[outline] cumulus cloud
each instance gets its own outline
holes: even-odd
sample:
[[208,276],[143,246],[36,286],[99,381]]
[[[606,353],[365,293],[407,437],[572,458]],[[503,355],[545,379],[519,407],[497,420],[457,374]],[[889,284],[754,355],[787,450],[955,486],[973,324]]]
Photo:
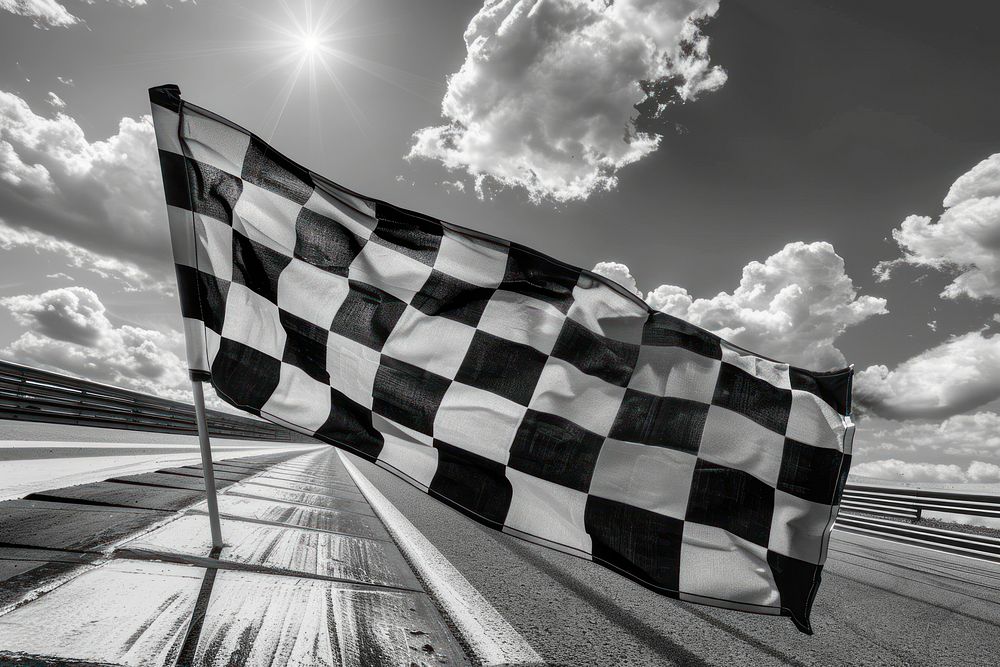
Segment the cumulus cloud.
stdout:
[[1000,152],[985,159],[955,181],[943,202],[944,210],[936,222],[929,216],[909,215],[891,234],[903,253],[900,258],[880,262],[874,270],[879,280],[889,280],[893,269],[900,265],[908,265],[948,272],[955,276],[941,293],[942,297],[952,299],[964,296],[974,299],[1000,299]]
[[642,299],[642,292],[638,289],[636,281],[630,272],[629,267],[624,264],[617,262],[600,262],[593,267],[593,272],[615,281]]
[[165,267],[155,267],[148,271],[131,262],[92,252],[73,243],[31,230],[15,229],[6,224],[0,218],[0,250],[26,249],[38,253],[45,252],[59,255],[65,259],[68,266],[85,270],[106,279],[116,281],[126,292],[156,291],[171,295],[175,292],[174,283],[170,278]]
[[448,169],[462,169],[475,178],[476,192],[482,197],[488,184],[524,188],[533,202],[548,199],[559,202],[587,199],[594,191],[614,189],[618,171],[657,150],[661,137],[637,128],[638,107],[660,116],[673,103],[691,101],[724,85],[726,72],[710,64],[707,39],[700,26],[718,11],[718,0],[488,0],[467,27],[464,38],[468,54],[459,71],[450,76],[441,109],[445,124],[416,131],[409,156],[440,160]]
[[48,170],[41,164],[28,165],[24,162],[11,143],[0,139],[0,182],[17,189],[28,195],[50,194],[54,192],[54,185]]
[[71,287],[51,291],[36,295],[23,295],[1,298],[0,304],[11,312],[16,322],[54,339],[84,345],[92,345],[101,337],[102,331],[108,323],[103,306],[94,292],[82,287]]
[[922,423],[918,422],[903,423],[895,427],[864,434],[864,450],[870,452],[882,451],[933,453],[951,458],[990,458],[1000,461],[1000,415],[992,411],[982,411],[977,413],[956,415],[939,422]]
[[[36,294],[21,295],[0,299],[0,307],[9,311],[15,322],[29,329],[0,351],[0,356],[17,362],[190,404],[193,399],[184,354],[183,334],[175,331],[166,332],[129,325],[117,326],[112,322],[104,305],[95,292],[84,287],[70,286]],[[210,408],[248,416],[219,399],[211,387],[205,386],[206,405]]]
[[[753,261],[744,267],[739,285],[732,293],[722,292],[710,298],[695,298],[683,287],[663,284],[647,293],[646,300],[650,306],[669,313],[715,333],[739,346],[801,366],[816,369],[831,369],[845,366],[845,357],[835,345],[836,339],[848,329],[870,318],[887,312],[885,299],[869,296],[859,296],[841,258],[830,243],[823,242],[793,242],[762,262]],[[601,263],[616,266],[615,274],[628,273],[627,266],[615,263]]]
[[178,354],[183,345],[181,334],[161,332],[129,325],[117,326],[110,320],[103,304],[93,291],[83,287],[71,286],[32,295],[21,295],[0,299],[0,305],[10,311],[16,322],[30,329],[0,351],[0,355],[31,365],[35,365],[131,389],[178,400],[190,400],[187,384],[186,366]]
[[1000,482],[1000,466],[990,463],[974,461],[965,469],[955,464],[940,464],[917,462],[906,462],[896,459],[886,459],[852,465],[851,475],[886,480],[914,482],[953,483],[993,483]]
[[1000,466],[992,463],[988,463],[975,461],[968,467],[967,473],[968,481],[982,483],[991,483],[1000,482]]
[[0,209],[10,226],[30,229],[63,239],[101,255],[122,258],[129,262],[169,269],[170,250],[159,170],[151,119],[147,116],[138,119],[122,118],[116,134],[107,139],[91,142],[74,119],[60,111],[50,118],[37,114],[18,95],[0,91]]
[[980,330],[950,339],[905,361],[892,370],[884,365],[874,365],[856,374],[854,388],[855,404],[859,410],[890,419],[942,419],[978,408],[1000,397],[1000,334],[989,336]]

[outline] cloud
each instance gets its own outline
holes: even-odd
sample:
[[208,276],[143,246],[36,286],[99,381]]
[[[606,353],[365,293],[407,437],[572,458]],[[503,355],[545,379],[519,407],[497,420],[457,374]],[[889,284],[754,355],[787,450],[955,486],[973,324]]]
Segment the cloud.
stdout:
[[115,326],[109,319],[104,305],[93,291],[83,287],[72,286],[52,290],[39,294],[0,298],[0,305],[10,311],[17,323],[31,329],[0,351],[3,356],[25,363],[49,368],[131,389],[173,398],[186,399],[187,368],[176,352],[183,344],[181,334],[156,331],[129,325]]
[[524,188],[533,202],[549,199],[558,202],[587,199],[593,192],[617,187],[617,171],[657,150],[660,136],[637,129],[638,107],[660,117],[671,104],[691,101],[724,85],[726,73],[710,64],[707,39],[700,26],[718,11],[718,0],[515,0],[489,0],[468,25],[464,37],[468,55],[459,71],[450,76],[441,109],[445,124],[416,131],[409,156],[439,160],[449,169],[462,169],[475,178],[476,192],[482,198],[488,185]]
[[101,255],[169,270],[170,250],[153,128],[149,117],[122,119],[115,134],[106,140],[90,142],[75,119],[59,111],[51,118],[38,115],[17,95],[0,91],[0,208],[7,223],[13,227],[28,228],[62,239]]
[[902,257],[880,262],[874,270],[879,280],[888,280],[894,268],[900,265],[908,265],[957,274],[941,293],[942,297],[952,299],[964,296],[974,299],[1000,299],[1000,152],[982,161],[954,182],[943,202],[945,210],[935,223],[929,216],[910,215],[891,234],[903,253]]
[[141,268],[134,263],[92,252],[73,243],[31,230],[19,230],[6,225],[0,218],[0,250],[29,249],[37,253],[42,252],[54,253],[63,257],[69,266],[86,270],[103,278],[115,281],[127,292],[156,291],[171,295],[175,293],[174,282],[165,269],[156,270],[161,267],[153,267],[154,274]]
[[[717,334],[739,346],[804,367],[815,369],[831,369],[845,366],[845,357],[835,345],[835,340],[850,327],[887,312],[885,299],[869,296],[859,296],[841,258],[830,243],[823,242],[792,242],[763,262],[753,261],[744,267],[740,284],[732,293],[722,292],[711,298],[694,298],[685,288],[663,284],[648,293],[645,299],[650,306],[674,315]],[[614,263],[601,263],[605,265],[614,264],[616,273],[627,272],[627,267]]]
[[0,304],[9,310],[18,324],[31,328],[39,333],[54,339],[84,345],[93,345],[101,337],[103,329],[110,325],[104,313],[104,306],[93,291],[82,287],[69,287],[50,291],[37,295],[24,295],[1,298]]
[[856,375],[854,387],[855,404],[860,411],[891,419],[942,419],[978,408],[1000,397],[1000,334],[989,336],[980,330],[950,339],[905,361],[892,370],[884,365],[871,366]]
[[75,86],[73,79],[71,78],[60,76],[56,76],[57,80],[62,84],[71,87]]
[[[66,7],[56,0],[0,0],[0,9],[16,15],[29,17],[36,28],[47,29],[54,27],[66,27],[84,23],[81,19],[69,12]],[[109,4],[114,4],[129,7],[138,7],[147,5],[147,0],[108,0]],[[95,0],[84,0],[89,4],[94,4]],[[179,0],[183,3],[188,0]],[[58,78],[62,81],[62,77]]]
[[990,458],[1000,461],[1000,414],[990,411],[982,411],[969,414],[956,415],[939,422],[922,423],[918,422],[904,423],[893,428],[863,433],[863,444],[860,437],[857,441],[865,452],[923,452],[951,458],[963,457],[967,459],[975,457]]
[[[7,309],[18,324],[31,329],[0,350],[0,356],[17,362],[190,404],[193,399],[186,362],[182,360],[184,344],[181,332],[163,332],[130,325],[116,326],[109,318],[106,308],[94,291],[80,286],[70,286],[36,294],[19,295],[0,299],[0,307]],[[205,385],[206,405],[210,408],[247,416],[218,398],[210,386]]]
[[12,144],[0,138],[0,182],[18,189],[23,193],[33,195],[50,194],[54,192],[54,186],[49,171],[41,164],[28,165],[24,163]]
[[896,459],[886,459],[852,465],[851,475],[886,480],[915,482],[950,483],[993,483],[1000,482],[1000,465],[975,461],[965,469],[955,464],[943,464],[906,462]]
[[54,108],[58,110],[63,110],[66,106],[65,101],[54,92],[50,91],[46,98],[47,103]]
[[456,180],[454,181],[443,181],[441,184],[445,190],[452,193],[461,192],[465,192],[465,183],[460,180]]
[[911,463],[895,459],[887,459],[862,463],[853,465],[851,471],[851,476],[870,477],[879,479],[917,482],[966,482],[965,470],[954,464]]
[[593,267],[593,272],[615,281],[642,299],[642,292],[638,289],[636,281],[630,272],[629,267],[624,264],[617,262],[600,262]]
[[0,0],[0,9],[16,15],[29,17],[36,28],[45,29],[52,27],[67,27],[81,22],[79,18],[70,13],[64,6],[55,0]]
[[75,278],[63,272],[56,272],[58,273],[47,274],[45,278],[75,282]]
[[969,467],[967,471],[967,476],[969,481],[979,483],[993,483],[1000,482],[1000,466],[990,463],[986,463],[978,461],[974,461]]

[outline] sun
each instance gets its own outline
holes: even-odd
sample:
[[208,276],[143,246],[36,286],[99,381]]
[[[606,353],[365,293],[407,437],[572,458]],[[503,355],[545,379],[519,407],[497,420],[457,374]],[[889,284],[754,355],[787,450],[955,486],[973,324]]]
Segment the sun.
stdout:
[[268,29],[272,36],[267,42],[269,47],[278,52],[271,64],[276,68],[282,66],[290,66],[293,70],[304,66],[325,65],[325,61],[336,58],[338,51],[336,44],[343,36],[337,25],[345,11],[354,3],[344,3],[337,12],[329,10],[332,4],[318,0],[302,0],[301,4],[290,5],[288,0],[278,0],[276,4],[283,14],[282,20],[274,21],[258,16],[257,20]]
[[310,58],[314,58],[322,54],[324,44],[321,36],[314,32],[304,32],[300,37],[300,53],[305,57]]
[[[365,26],[346,25],[343,18],[362,0],[279,0],[266,4],[272,13],[277,9],[277,16],[260,14],[247,9],[244,17],[264,31],[264,37],[230,49],[214,49],[212,53],[231,51],[256,54],[264,60],[245,76],[250,86],[270,77],[279,82],[265,115],[274,120],[269,122],[271,135],[276,130],[293,95],[304,88],[308,96],[310,123],[318,128],[320,116],[319,101],[327,89],[338,97],[338,108],[349,114],[361,132],[365,131],[367,116],[352,98],[351,91],[342,79],[344,70],[350,68],[379,79],[404,91],[424,99],[439,99],[443,91],[440,81],[423,78],[403,70],[370,60],[356,53],[352,46],[362,39],[381,38],[385,33],[377,24]],[[427,98],[420,90],[430,85],[435,87],[434,94]]]

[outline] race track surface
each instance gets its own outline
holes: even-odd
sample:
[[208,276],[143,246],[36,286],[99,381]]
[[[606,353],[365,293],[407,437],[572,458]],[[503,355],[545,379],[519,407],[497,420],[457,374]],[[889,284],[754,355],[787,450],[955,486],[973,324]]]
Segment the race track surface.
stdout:
[[375,466],[351,457],[363,474],[447,557],[549,664],[558,665],[958,665],[996,665],[1000,651],[1000,567],[993,564],[835,531],[812,619],[814,636],[800,634],[787,618],[759,616],[689,604],[661,597],[595,564],[533,545],[481,526]]

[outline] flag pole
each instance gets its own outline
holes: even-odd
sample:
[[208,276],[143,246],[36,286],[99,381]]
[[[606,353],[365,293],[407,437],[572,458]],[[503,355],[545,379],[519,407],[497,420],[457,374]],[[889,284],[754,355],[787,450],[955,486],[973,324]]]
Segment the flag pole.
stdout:
[[223,547],[214,473],[204,399],[202,380],[192,377],[192,385],[203,473],[212,539],[213,550],[217,550]]

